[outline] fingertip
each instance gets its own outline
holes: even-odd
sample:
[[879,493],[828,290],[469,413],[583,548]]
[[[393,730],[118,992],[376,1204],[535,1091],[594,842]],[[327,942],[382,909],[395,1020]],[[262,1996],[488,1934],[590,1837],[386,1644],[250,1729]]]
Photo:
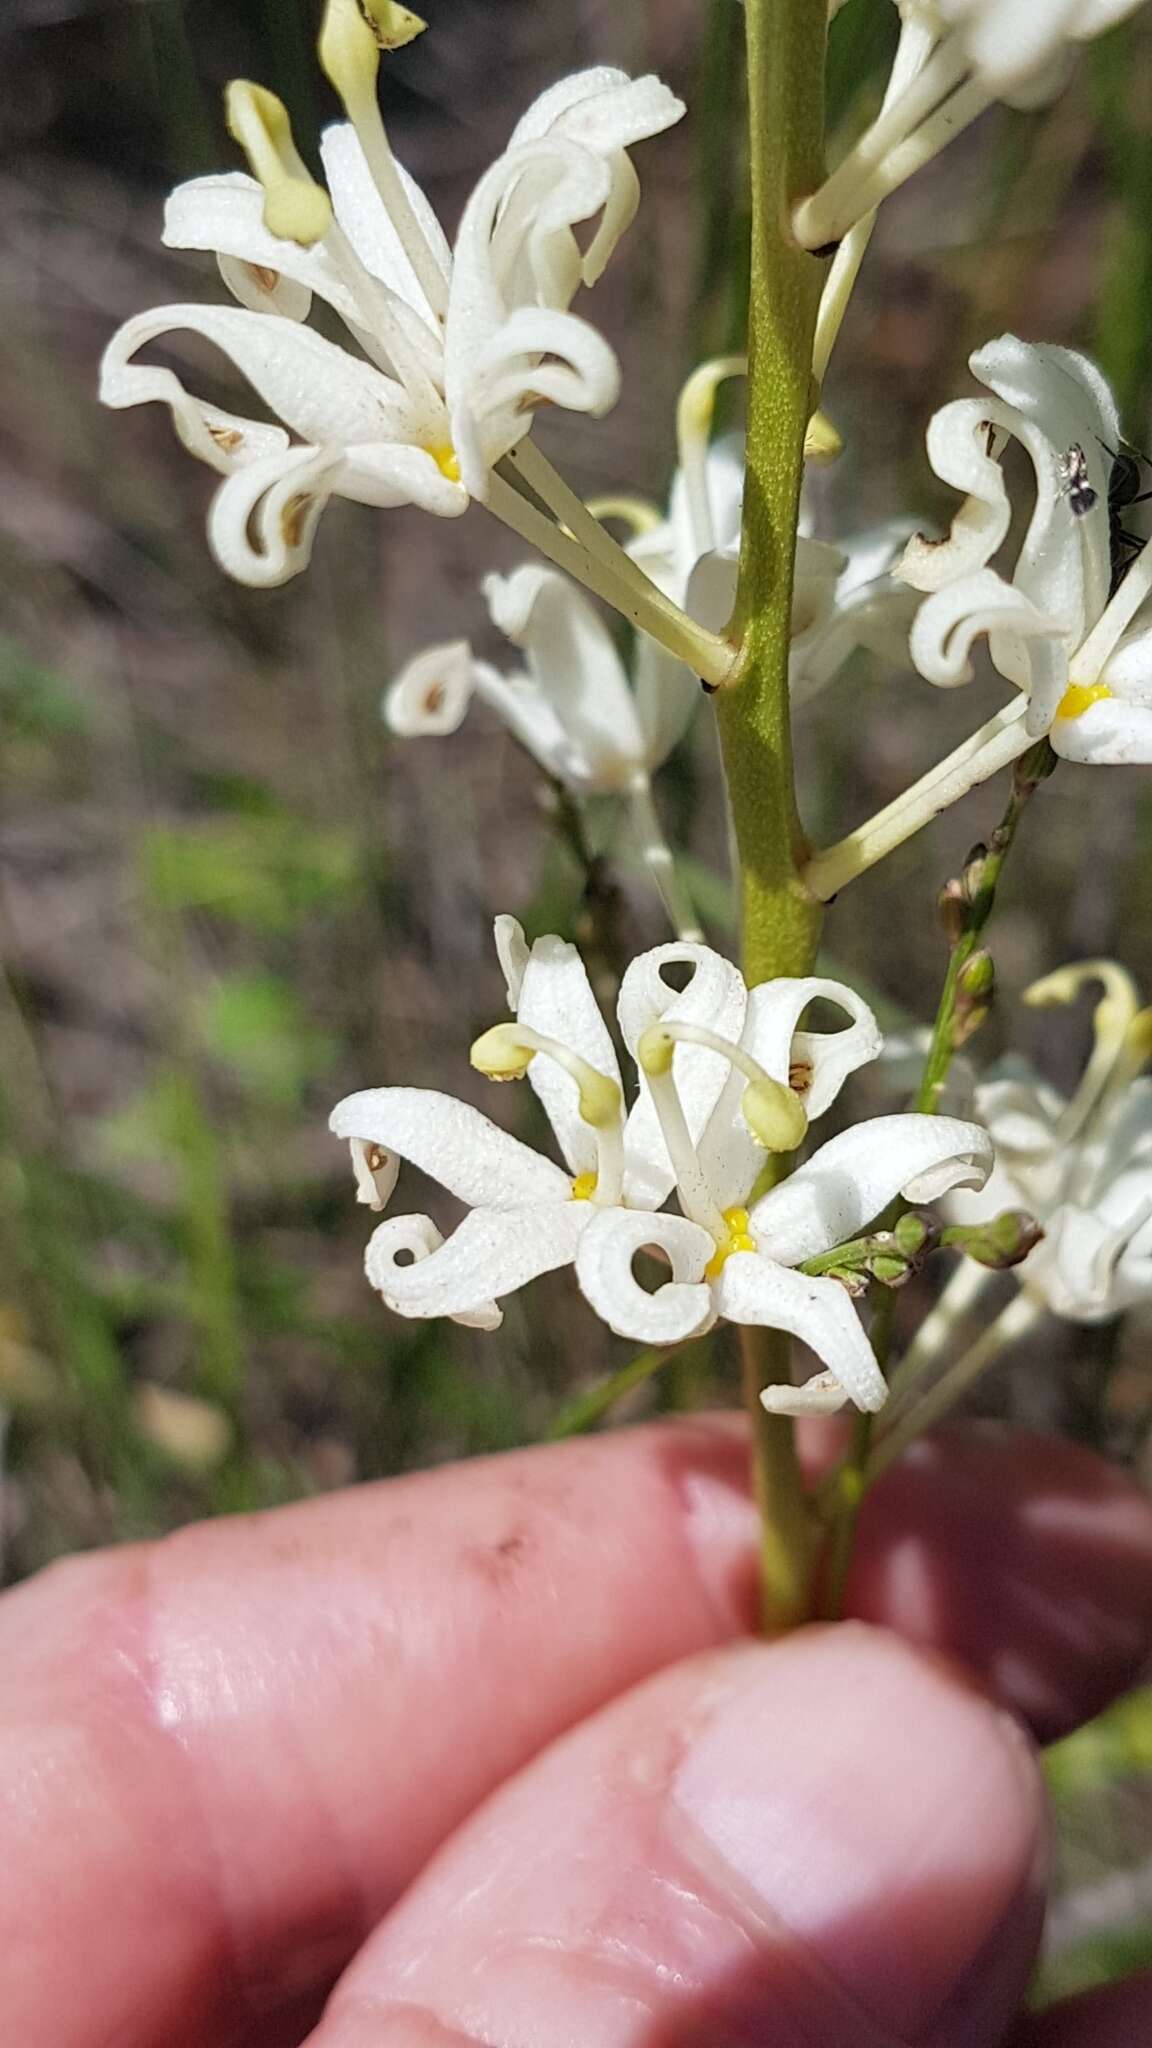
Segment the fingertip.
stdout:
[[381,1929],[335,1994],[311,2048],[366,2048],[366,2042],[516,2042],[519,2048],[564,2048],[575,2039],[638,2048],[661,2041],[772,2039],[773,2048],[848,2048],[879,2035],[950,2048],[995,2038],[1017,2004],[1033,1961],[1045,1834],[1040,1778],[1024,1734],[972,1688],[888,1633],[851,1624],[698,1657],[648,1682],[563,1739],[472,1817]]
[[1043,1741],[1051,1740],[1089,1718],[1137,1679],[1152,1645],[1152,1501],[1125,1473],[1071,1441],[992,1423],[965,1423],[944,1428],[914,1444],[867,1496],[846,1594],[848,1612],[893,1628],[913,1642],[960,1657],[990,1693],[1020,1714]]

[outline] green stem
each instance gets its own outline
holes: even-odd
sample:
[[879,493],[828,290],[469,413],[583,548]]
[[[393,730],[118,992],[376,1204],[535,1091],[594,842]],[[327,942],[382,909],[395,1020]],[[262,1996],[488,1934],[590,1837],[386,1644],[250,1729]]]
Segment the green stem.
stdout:
[[799,879],[807,847],[795,806],[788,689],[792,585],[805,431],[811,410],[811,361],[817,306],[826,265],[797,246],[786,226],[795,201],[820,183],[822,163],[826,9],[810,0],[749,0],[746,7],[753,218],[749,339],[748,415],[743,539],[736,615],[744,647],[736,677],[718,696],[719,724],[741,869],[745,971],[750,982],[809,971],[815,953],[822,909]]
[[790,1378],[790,1341],[785,1332],[745,1325],[739,1331],[744,1399],[753,1432],[754,1493],[760,1516],[761,1618],[765,1633],[775,1634],[800,1625],[810,1617],[812,1568],[814,1557],[814,1527],[795,1446],[792,1419],[767,1413],[759,1399],[762,1388]]
[[[806,425],[810,414],[813,333],[824,265],[796,245],[787,226],[795,201],[818,186],[823,172],[826,7],[815,0],[746,0],[752,215],[747,441],[743,536],[736,618],[743,649],[737,677],[718,694],[717,706],[741,880],[744,970],[749,983],[809,972],[815,956],[822,908],[799,879],[807,847],[798,819],[793,782],[788,670],[793,572]],[[763,1386],[789,1378],[789,1339],[774,1330],[744,1329],[741,1333],[745,1398],[753,1435],[756,1496],[762,1519],[762,1601],[765,1626],[777,1631],[808,1616],[813,1530],[789,1418],[766,1414],[758,1397]]]

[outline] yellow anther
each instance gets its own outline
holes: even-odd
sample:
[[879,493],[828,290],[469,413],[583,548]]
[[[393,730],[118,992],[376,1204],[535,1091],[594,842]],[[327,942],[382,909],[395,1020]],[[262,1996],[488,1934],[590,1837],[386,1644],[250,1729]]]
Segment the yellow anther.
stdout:
[[1071,684],[1065,692],[1057,708],[1056,717],[1065,720],[1079,719],[1093,704],[1111,697],[1113,693],[1108,685],[1101,681],[1091,685]]
[[346,104],[367,90],[374,93],[381,51],[396,50],[417,37],[428,25],[411,11],[388,0],[328,0],[317,45],[321,68]]
[[747,373],[747,358],[733,355],[707,360],[688,376],[680,392],[677,405],[677,435],[681,445],[696,439],[706,442],[711,433],[718,388],[723,381]]
[[311,175],[295,148],[288,112],[276,95],[248,81],[233,80],[226,89],[225,102],[228,130],[242,148],[264,193],[263,221],[272,235],[307,247],[323,239],[331,226],[332,210],[329,196]]
[[733,1207],[723,1212],[723,1220],[728,1234],[725,1242],[719,1245],[705,1269],[705,1276],[710,1279],[717,1277],[729,1257],[735,1252],[756,1252],[755,1242],[749,1231],[749,1212],[743,1207]]
[[366,88],[374,91],[379,66],[380,48],[376,34],[355,0],[328,0],[317,44],[320,65],[325,75],[345,102]]
[[577,1082],[578,1110],[582,1119],[594,1129],[606,1131],[619,1129],[623,1104],[622,1090],[615,1080],[598,1072],[585,1060],[560,1042],[523,1025],[509,1023],[492,1027],[475,1041],[470,1052],[471,1064],[494,1080],[523,1079],[533,1058],[540,1053],[555,1060]]
[[1142,1065],[1152,1056],[1152,1009],[1147,1008],[1140,1011],[1129,1026],[1125,1039],[1125,1052],[1128,1057]]
[[587,509],[598,521],[617,520],[630,526],[635,537],[654,531],[663,523],[664,516],[657,506],[645,499],[628,495],[613,495],[609,494],[588,500]]
[[1044,1008],[1074,1002],[1085,987],[1097,982],[1103,991],[1096,1015],[1097,1026],[1106,1030],[1109,1037],[1121,1038],[1141,1009],[1136,983],[1127,970],[1111,959],[1088,959],[1055,970],[1031,984],[1023,991],[1023,1001],[1031,1007]]
[[842,454],[844,445],[840,432],[828,416],[818,408],[809,419],[805,433],[803,452],[806,461],[819,465],[832,463]]
[[598,1174],[594,1171],[585,1171],[574,1178],[572,1189],[572,1198],[577,1201],[582,1201],[586,1202],[591,1200],[598,1186]]
[[754,1137],[768,1152],[779,1153],[793,1151],[803,1140],[809,1124],[806,1111],[798,1096],[787,1086],[766,1077],[750,1084],[744,1093],[741,1105],[743,1117]]
[[622,1092],[618,1084],[609,1077],[601,1075],[588,1065],[579,1081],[578,1107],[581,1118],[593,1128],[602,1129],[613,1127],[619,1123],[623,1102]]
[[473,1066],[489,1078],[500,1081],[523,1079],[535,1055],[535,1048],[525,1044],[514,1025],[504,1024],[492,1027],[475,1041],[470,1050],[470,1059]]
[[444,442],[435,445],[428,450],[441,473],[448,481],[461,482],[461,472],[459,460],[452,443]]
[[655,1078],[663,1077],[671,1071],[676,1041],[674,1035],[658,1023],[645,1029],[637,1042],[636,1058],[645,1073]]
[[377,40],[381,49],[392,50],[405,46],[425,30],[428,24],[410,9],[394,0],[359,0],[360,9]]

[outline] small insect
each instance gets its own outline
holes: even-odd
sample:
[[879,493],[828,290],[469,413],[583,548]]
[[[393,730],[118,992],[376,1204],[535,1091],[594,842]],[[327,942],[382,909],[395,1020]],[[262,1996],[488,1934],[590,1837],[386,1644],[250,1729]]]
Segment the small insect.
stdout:
[[1081,444],[1073,443],[1061,459],[1062,486],[1063,494],[1067,496],[1072,513],[1077,517],[1082,517],[1092,510],[1098,500],[1098,493],[1089,480],[1087,460]]

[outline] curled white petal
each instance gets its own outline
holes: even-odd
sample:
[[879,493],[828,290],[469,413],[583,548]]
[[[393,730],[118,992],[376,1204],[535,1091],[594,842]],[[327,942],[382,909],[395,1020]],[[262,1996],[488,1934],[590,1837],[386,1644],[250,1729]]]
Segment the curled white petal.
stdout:
[[[620,369],[614,351],[592,325],[573,314],[542,308],[523,307],[514,309],[482,344],[471,352],[463,376],[449,366],[447,393],[454,441],[464,483],[474,497],[485,497],[488,467],[517,444],[530,429],[534,412],[541,403],[599,417],[611,409],[620,393]],[[476,473],[476,449],[482,455],[483,473]]]
[[[576,1254],[576,1278],[595,1312],[619,1335],[650,1344],[671,1344],[706,1331],[716,1319],[711,1290],[702,1277],[716,1246],[707,1232],[687,1219],[667,1214],[643,1214],[627,1210],[597,1210],[582,1235]],[[673,1277],[654,1292],[648,1292],[636,1281],[632,1266],[637,1253],[648,1247],[659,1248],[667,1257]]]
[[350,1150],[358,1202],[380,1213],[385,1209],[397,1182],[400,1164],[399,1156],[359,1139],[351,1139]]
[[[495,1301],[545,1272],[570,1263],[589,1215],[589,1205],[566,1200],[513,1210],[473,1209],[444,1241],[426,1217],[389,1218],[375,1229],[366,1249],[365,1267],[370,1282],[394,1311],[412,1318],[448,1317],[478,1321],[480,1327],[496,1327]],[[409,1263],[399,1263],[402,1254],[414,1254]]]
[[[826,1112],[850,1074],[879,1055],[883,1040],[870,1007],[846,985],[820,977],[781,977],[748,990],[746,1015],[740,1042],[772,1079],[793,1087],[802,1100],[810,1121]],[[744,1203],[765,1162],[765,1154],[744,1121],[740,1108],[748,1077],[733,1070],[700,1139],[699,1153],[705,1175],[721,1209]],[[796,1025],[806,1009],[818,998],[834,1003],[853,1019],[847,1027],[829,1032],[800,1032]]]
[[500,967],[505,979],[508,1006],[514,1013],[517,1009],[523,984],[524,975],[530,959],[530,949],[525,938],[523,928],[515,917],[505,913],[498,915],[494,921],[494,936]]
[[[715,1285],[719,1313],[736,1324],[765,1326],[786,1332],[804,1341],[859,1408],[876,1413],[886,1399],[886,1385],[848,1294],[836,1280],[796,1273],[770,1256],[737,1252],[728,1257]],[[804,1412],[789,1389],[773,1388],[771,1405],[779,1412]]]
[[761,1391],[760,1402],[768,1412],[799,1417],[809,1415],[825,1416],[841,1412],[849,1400],[846,1389],[831,1371],[815,1374],[799,1385],[784,1383],[771,1384]]
[[900,1193],[913,1202],[931,1202],[951,1188],[982,1185],[993,1165],[993,1148],[988,1133],[979,1125],[944,1117],[909,1114],[867,1120],[831,1140],[784,1182],[764,1196],[750,1214],[750,1232],[767,1257],[791,1265],[819,1255],[859,1234]]
[[[600,1073],[620,1085],[619,1067],[613,1043],[576,947],[551,934],[535,941],[521,969],[515,1011],[520,1023],[558,1041]],[[598,1156],[597,1135],[578,1113],[579,1087],[572,1076],[544,1053],[531,1060],[528,1078],[548,1117],[562,1151],[574,1175],[595,1170]]]
[[939,687],[953,687],[971,680],[970,654],[975,639],[989,634],[992,657],[999,670],[1029,694],[1028,729],[1046,730],[1068,683],[1069,636],[1067,621],[1039,612],[1024,593],[988,568],[956,580],[927,598],[918,610],[910,635],[910,652],[918,672]]
[[508,638],[524,649],[535,685],[570,742],[574,769],[588,786],[615,790],[627,786],[644,765],[644,743],[634,698],[608,627],[576,585],[552,569],[527,563],[506,576],[489,575],[482,586],[493,621]]
[[457,730],[463,720],[473,693],[473,661],[468,641],[458,640],[427,648],[405,665],[385,694],[383,709],[389,727],[400,736],[446,735]]
[[270,234],[263,222],[264,192],[257,181],[244,173],[217,173],[184,182],[173,190],[166,203],[163,236],[165,246],[215,253],[224,281],[242,305],[257,312],[274,312],[297,322],[307,318],[314,293],[326,298],[346,320],[355,321],[357,309],[351,294],[321,245],[305,248]]
[[101,398],[114,408],[159,399],[170,406],[177,429],[191,450],[221,468],[217,455],[204,446],[204,434],[190,433],[189,405],[200,413],[172,372],[132,361],[140,347],[182,329],[202,336],[224,352],[273,413],[309,443],[342,445],[388,439],[434,439],[437,427],[394,381],[296,321],[236,308],[191,305],[166,306],[135,317],[121,328],[106,350],[101,373]]
[[361,1091],[343,1099],[331,1113],[330,1128],[337,1137],[371,1143],[416,1165],[469,1206],[485,1205],[500,1210],[518,1209],[526,1204],[567,1201],[571,1184],[562,1170],[498,1127],[470,1105],[437,1091],[399,1087]]
[[1094,702],[1075,718],[1058,718],[1051,727],[1050,738],[1054,750],[1064,758],[1089,764],[1144,764],[1152,762],[1152,705],[1136,704],[1117,695]]
[[[358,138],[350,124],[340,123],[325,129],[321,141],[321,155],[337,221],[366,269],[407,302],[434,330],[435,320],[394,225],[369,170]],[[416,180],[396,161],[396,170],[425,240],[445,278],[451,273],[451,252],[434,211]]]
[[[677,940],[650,950],[633,961],[623,977],[617,1005],[622,1038],[634,1058],[640,1036],[650,1025],[663,1019],[699,1024],[732,1041],[738,1041],[744,1022],[747,996],[742,976],[732,964],[707,946]],[[626,1126],[626,1185],[630,1201],[656,1207],[671,1190],[675,1179],[646,1078],[640,1071],[638,1096]],[[672,1071],[692,1139],[698,1140],[729,1076],[730,1062],[710,1050],[682,1043],[675,1046]],[[691,977],[681,990],[663,977],[678,970],[688,970]]]
[[227,479],[217,491],[209,511],[208,530],[210,546],[222,569],[249,587],[276,588],[308,566],[317,526],[330,494],[340,454],[307,447],[293,447],[248,465]]

